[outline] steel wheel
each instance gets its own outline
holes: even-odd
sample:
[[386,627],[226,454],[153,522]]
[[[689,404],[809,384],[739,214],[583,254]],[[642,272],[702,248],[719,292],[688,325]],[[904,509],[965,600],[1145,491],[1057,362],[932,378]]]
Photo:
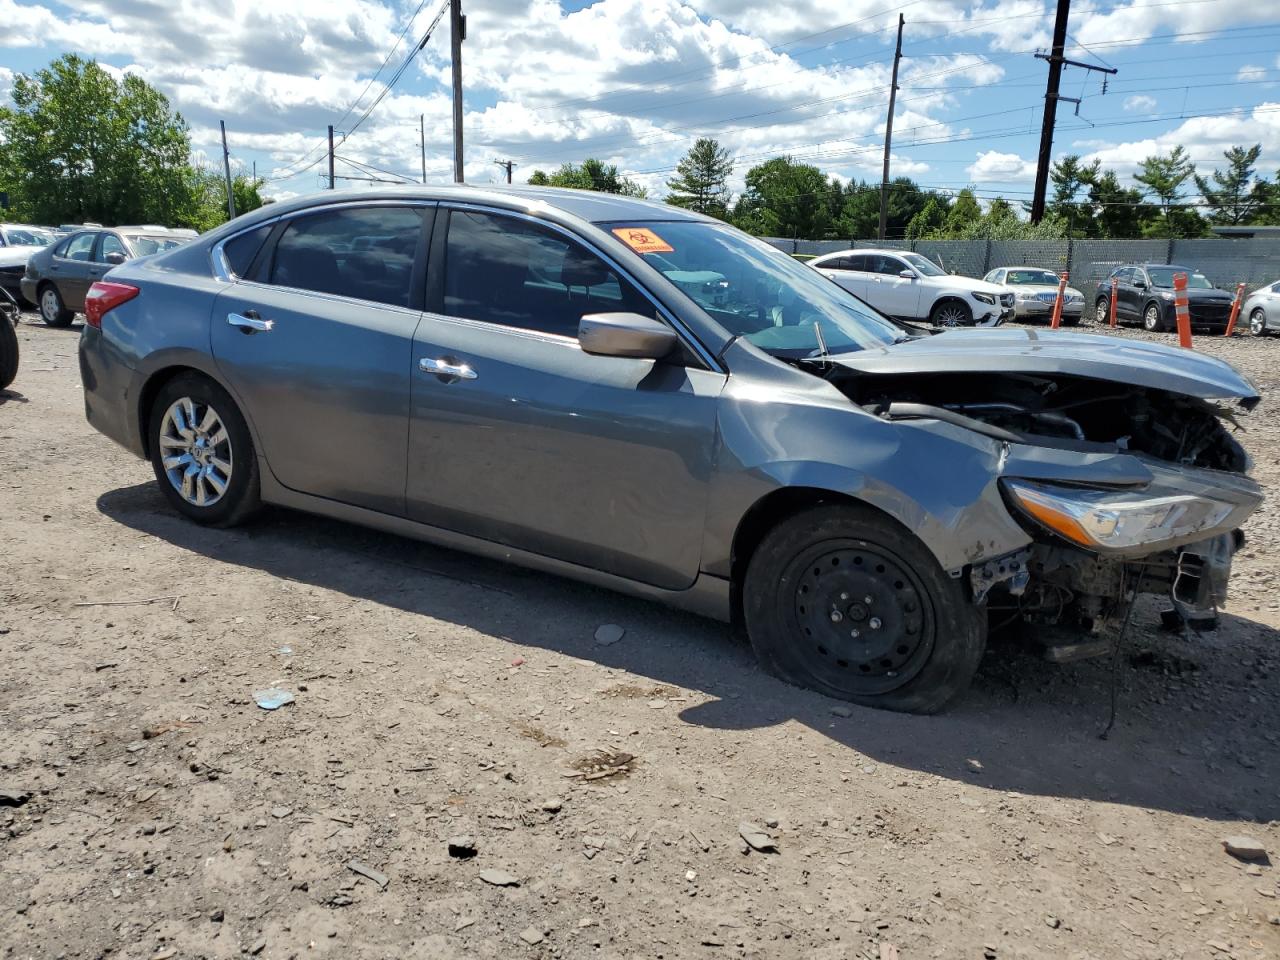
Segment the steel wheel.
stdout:
[[1262,336],[1266,335],[1267,331],[1265,314],[1261,308],[1257,308],[1250,314],[1250,331],[1253,336]]
[[70,323],[74,316],[72,312],[67,310],[56,287],[51,284],[46,286],[39,296],[40,301],[39,305],[41,318],[46,325],[53,327],[65,327]]
[[1149,304],[1145,311],[1143,323],[1144,327],[1147,331],[1154,332],[1160,331],[1163,327],[1160,308],[1155,304]]
[[164,472],[171,485],[186,502],[197,507],[211,507],[221,500],[231,482],[234,466],[234,455],[228,431],[221,417],[212,405],[199,403],[185,396],[170,404],[162,419],[158,438]]
[[888,552],[864,543],[823,544],[805,556],[795,582],[794,615],[810,653],[804,662],[815,680],[864,696],[882,694],[904,685],[918,673],[931,652],[933,634],[929,605],[925,601],[917,577]]

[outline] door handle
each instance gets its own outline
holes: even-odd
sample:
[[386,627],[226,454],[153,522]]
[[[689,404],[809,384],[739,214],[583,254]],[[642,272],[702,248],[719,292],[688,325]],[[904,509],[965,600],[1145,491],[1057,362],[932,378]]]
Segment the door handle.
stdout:
[[262,320],[256,311],[250,310],[243,314],[232,312],[228,314],[227,321],[229,325],[239,328],[247,333],[262,332],[268,332],[272,330],[274,325],[272,320]]
[[466,380],[474,380],[478,378],[477,372],[469,365],[465,363],[452,363],[444,359],[421,358],[419,362],[419,368],[422,372],[434,374],[443,378],[454,378]]

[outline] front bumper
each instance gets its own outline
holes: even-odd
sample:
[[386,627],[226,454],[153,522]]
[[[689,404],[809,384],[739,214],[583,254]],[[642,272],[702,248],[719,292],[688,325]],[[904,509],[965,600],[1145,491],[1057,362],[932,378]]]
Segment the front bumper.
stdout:
[[[1051,317],[1053,310],[1053,303],[1047,303],[1037,300],[1031,301],[1016,301],[1014,309],[1015,317],[1020,320],[1029,319],[1047,319]],[[1084,301],[1080,301],[1063,303],[1062,317],[1082,317],[1084,309]]]

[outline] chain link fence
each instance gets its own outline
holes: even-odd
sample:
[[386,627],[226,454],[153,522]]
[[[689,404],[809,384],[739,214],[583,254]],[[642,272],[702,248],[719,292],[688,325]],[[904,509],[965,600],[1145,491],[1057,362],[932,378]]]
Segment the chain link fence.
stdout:
[[817,241],[763,238],[788,254],[814,256],[854,248],[910,250],[924,255],[950,273],[979,278],[995,268],[1011,266],[1031,266],[1058,272],[1068,270],[1071,285],[1081,291],[1089,304],[1093,303],[1100,286],[1116,266],[1138,263],[1176,264],[1203,273],[1215,286],[1233,292],[1237,283],[1246,282],[1246,293],[1280,279],[1280,239],[1254,237],[1249,239],[1016,241],[920,240],[916,241],[834,240]]

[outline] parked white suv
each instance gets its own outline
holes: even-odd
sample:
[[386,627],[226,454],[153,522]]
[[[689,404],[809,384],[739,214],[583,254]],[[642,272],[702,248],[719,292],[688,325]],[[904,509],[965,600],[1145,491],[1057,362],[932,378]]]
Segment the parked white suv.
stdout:
[[936,326],[995,326],[1013,315],[1014,295],[1005,288],[981,280],[948,274],[922,255],[906,251],[859,249],[826,254],[808,262],[811,266],[882,313],[905,320],[927,320]]

